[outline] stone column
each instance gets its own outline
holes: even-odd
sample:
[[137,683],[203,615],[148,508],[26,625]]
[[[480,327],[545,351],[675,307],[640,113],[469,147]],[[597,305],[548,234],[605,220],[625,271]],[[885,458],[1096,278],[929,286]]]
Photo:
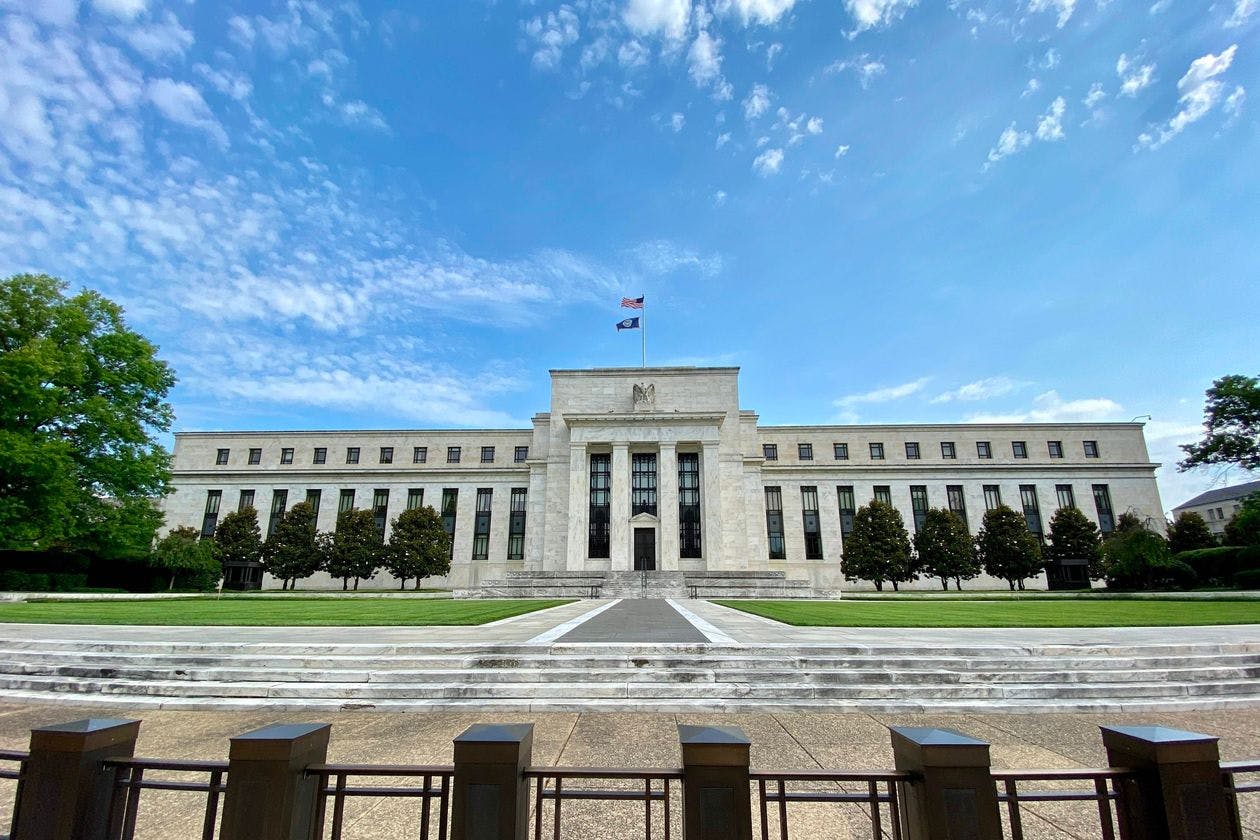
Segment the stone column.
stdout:
[[996,789],[991,774],[989,744],[952,730],[914,727],[890,727],[896,770],[915,772],[922,778],[919,783],[903,786],[900,807],[907,840],[950,840],[954,838],[973,838],[977,840],[1003,840]]
[[676,448],[674,442],[660,443],[658,462],[658,511],[660,523],[660,556],[658,560],[658,568],[669,571],[677,570],[679,566],[679,526],[678,474]]
[[684,837],[702,840],[751,840],[752,832],[750,779],[750,741],[740,728],[732,726],[700,726],[678,725],[684,774],[683,783]]
[[1118,786],[1117,812],[1121,836],[1129,840],[1192,840],[1196,838],[1228,838],[1242,836],[1236,814],[1221,782],[1218,742],[1217,737],[1156,726],[1103,726],[1101,730],[1110,766],[1134,768],[1140,772],[1137,778],[1121,780]]
[[134,751],[141,721],[112,719],[88,719],[31,730],[29,756],[19,788],[20,796],[15,804],[17,812],[13,833],[14,837],[54,840],[101,840],[118,835],[122,813],[114,814],[114,825],[110,825],[110,805],[115,786],[116,772],[103,770],[102,761],[112,758],[130,758]]
[[330,724],[310,723],[306,724],[275,724],[232,738],[230,743],[228,776],[220,836],[223,840],[315,840],[317,799],[320,777],[304,773],[307,766],[325,763],[331,728]]
[[613,443],[613,450],[611,462],[610,549],[610,567],[612,571],[631,570],[629,519],[631,507],[631,487],[628,442]]
[[587,523],[590,497],[589,492],[590,488],[589,465],[585,443],[570,443],[570,452],[568,522],[567,555],[566,567],[568,571],[581,571],[585,569],[588,547]]
[[474,724],[454,740],[454,775],[452,809],[452,837],[456,840],[525,840],[528,836],[529,788],[523,772],[531,763],[533,724]]
[[701,495],[702,517],[703,521],[701,539],[702,551],[707,569],[716,570],[725,568],[723,546],[723,525],[721,515],[721,481],[719,461],[719,444],[715,442],[705,442],[702,447],[701,470],[702,491]]

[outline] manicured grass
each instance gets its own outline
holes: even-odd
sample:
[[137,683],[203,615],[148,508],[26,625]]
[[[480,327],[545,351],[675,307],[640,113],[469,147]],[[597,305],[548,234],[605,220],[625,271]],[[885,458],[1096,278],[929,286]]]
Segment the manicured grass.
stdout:
[[1127,600],[1105,601],[1005,601],[968,599],[958,600],[860,602],[846,601],[771,601],[716,600],[718,604],[796,626],[871,627],[1070,627],[1174,626],[1260,623],[1260,601],[1197,601],[1185,600],[1139,601]]
[[384,626],[388,625],[453,626],[477,625],[567,603],[563,600],[507,600],[391,599],[247,597],[224,597],[220,599],[213,597],[166,600],[63,601],[53,600],[0,604],[0,622],[82,624],[280,626]]

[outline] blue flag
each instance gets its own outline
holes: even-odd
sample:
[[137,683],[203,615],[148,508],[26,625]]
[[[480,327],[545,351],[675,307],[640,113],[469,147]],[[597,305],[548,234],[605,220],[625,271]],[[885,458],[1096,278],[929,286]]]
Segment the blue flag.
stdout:
[[640,317],[630,317],[632,318],[627,318],[617,323],[615,328],[619,331],[625,329],[640,329]]

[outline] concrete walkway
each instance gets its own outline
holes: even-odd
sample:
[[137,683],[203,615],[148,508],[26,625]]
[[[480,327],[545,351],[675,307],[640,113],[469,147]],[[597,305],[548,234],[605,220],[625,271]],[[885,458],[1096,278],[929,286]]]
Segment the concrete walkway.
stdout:
[[562,643],[586,642],[601,643],[702,643],[710,641],[698,628],[665,600],[620,600],[610,608],[587,620],[559,638]]

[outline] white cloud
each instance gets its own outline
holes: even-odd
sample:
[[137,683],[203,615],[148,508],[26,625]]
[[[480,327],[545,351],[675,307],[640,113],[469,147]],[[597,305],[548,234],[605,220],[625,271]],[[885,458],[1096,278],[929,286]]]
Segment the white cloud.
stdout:
[[1032,136],[1028,131],[1020,131],[1016,129],[1016,125],[1013,121],[1001,134],[996,145],[988,152],[986,168],[1006,157],[1017,153],[1027,148],[1031,144]]
[[1224,89],[1224,83],[1215,77],[1221,75],[1230,67],[1237,49],[1236,43],[1217,55],[1207,54],[1194,60],[1185,74],[1178,83],[1180,111],[1166,123],[1140,135],[1138,139],[1138,148],[1156,149],[1168,142],[1210,112],[1220,99]]
[[147,95],[150,101],[162,115],[173,122],[207,132],[221,147],[226,147],[228,143],[227,135],[198,90],[189,84],[166,78],[162,78],[149,81],[147,88]]
[[782,43],[778,42],[774,42],[769,45],[766,50],[766,67],[767,71],[771,71],[778,56],[784,48]]
[[749,94],[743,101],[744,119],[751,120],[761,117],[770,107],[772,95],[767,86],[763,84],[754,84]]
[[646,65],[650,58],[650,51],[637,40],[631,40],[624,43],[619,47],[617,55],[619,64],[624,68],[630,69]]
[[1050,142],[1061,140],[1064,136],[1062,125],[1062,119],[1066,110],[1066,104],[1064,98],[1059,96],[1051,104],[1049,111],[1039,117],[1036,132],[1037,139]]
[[1081,102],[1088,108],[1092,109],[1107,96],[1101,83],[1096,82],[1091,85],[1087,94]]
[[1048,11],[1057,12],[1057,20],[1056,24],[1058,28],[1063,28],[1075,11],[1076,0],[1030,0],[1028,7],[1029,11],[1034,13]]
[[784,157],[784,151],[779,148],[770,148],[758,155],[754,160],[752,165],[755,172],[763,177],[779,173]]
[[669,124],[672,130],[676,133],[680,132],[683,128],[685,124],[685,115],[679,112],[675,112],[670,116]]
[[1024,89],[1020,95],[1020,99],[1025,98],[1039,91],[1041,87],[1040,81],[1036,77],[1029,79]]
[[132,20],[147,8],[147,0],[91,0],[94,8],[104,13],[126,20]]
[[135,50],[151,60],[158,60],[181,55],[192,45],[194,40],[192,32],[182,26],[176,16],[168,11],[160,21],[141,25],[128,26],[120,30],[121,37]]
[[635,35],[657,35],[673,40],[681,40],[686,34],[691,12],[691,0],[629,0],[621,18]]
[[823,120],[819,117],[810,117],[806,124],[806,131],[812,135],[817,135],[822,133],[823,129]]
[[627,259],[651,275],[664,276],[682,270],[707,277],[715,276],[721,272],[724,264],[720,255],[714,254],[705,255],[665,239],[657,239],[644,242],[626,252]]
[[1234,8],[1230,16],[1226,21],[1224,25],[1229,28],[1242,27],[1260,6],[1259,0],[1235,0]]
[[1137,93],[1150,85],[1154,78],[1155,64],[1140,65],[1125,54],[1120,54],[1116,64],[1116,74],[1122,80],[1119,93],[1123,96],[1135,97]]
[[770,25],[778,22],[780,18],[794,7],[796,0],[720,0],[715,5],[716,11],[720,14],[728,14],[733,11],[737,13],[744,25],[755,24]]
[[532,62],[537,69],[554,70],[559,66],[565,48],[577,41],[580,35],[578,17],[569,6],[565,5],[545,16],[537,16],[523,24],[524,32],[534,43]]
[[65,26],[74,22],[78,9],[78,0],[42,0],[42,2],[31,2],[31,0],[9,0],[5,2],[0,2],[0,6],[16,8],[29,14],[35,19],[43,23],[53,26]]
[[715,149],[719,150],[732,140],[732,136],[730,132],[725,132],[718,135],[715,144]]
[[930,377],[923,377],[903,384],[875,389],[867,392],[849,395],[836,399],[833,404],[838,407],[844,409],[863,404],[879,404],[905,398],[921,391],[930,382]]
[[845,9],[854,20],[855,27],[849,35],[853,36],[868,29],[888,26],[904,17],[907,11],[917,5],[918,0],[844,0]]
[[723,190],[718,190],[714,192],[712,200],[715,207],[723,207],[727,200],[728,194]]
[[953,390],[944,392],[933,398],[931,402],[936,404],[957,401],[978,401],[990,399],[1011,393],[1029,384],[1004,376],[998,376],[981,379],[961,386]]
[[688,51],[689,74],[697,87],[704,88],[721,79],[721,69],[722,61],[721,50],[722,40],[710,35],[707,30],[700,30]]
[[348,125],[364,127],[375,130],[388,131],[388,125],[384,117],[378,109],[361,100],[352,100],[340,104],[338,108],[340,115]]
[[1172,5],[1172,0],[1157,0],[1148,8],[1148,13],[1151,15],[1159,15],[1166,11]]
[[1044,69],[1055,69],[1061,62],[1061,54],[1055,48],[1051,47],[1045,53],[1040,62],[1040,66]]
[[850,145],[838,145],[834,153],[834,157],[837,159],[847,155],[850,149]]
[[967,422],[976,423],[1040,423],[1095,422],[1121,419],[1124,410],[1121,405],[1108,398],[1089,398],[1064,401],[1054,389],[1035,396],[1032,408],[1019,412],[1004,414],[978,414],[967,418]]
[[1246,93],[1244,87],[1240,85],[1235,87],[1234,91],[1227,97],[1223,104],[1223,111],[1228,115],[1235,118],[1240,114],[1246,98]]
[[854,58],[835,61],[823,69],[824,74],[835,74],[851,70],[857,77],[862,88],[867,90],[874,79],[886,73],[886,65],[880,60],[873,58],[869,55],[864,53]]
[[252,92],[252,82],[242,74],[230,70],[213,68],[203,63],[197,63],[192,69],[208,82],[218,91],[223,94],[239,101],[247,100]]

